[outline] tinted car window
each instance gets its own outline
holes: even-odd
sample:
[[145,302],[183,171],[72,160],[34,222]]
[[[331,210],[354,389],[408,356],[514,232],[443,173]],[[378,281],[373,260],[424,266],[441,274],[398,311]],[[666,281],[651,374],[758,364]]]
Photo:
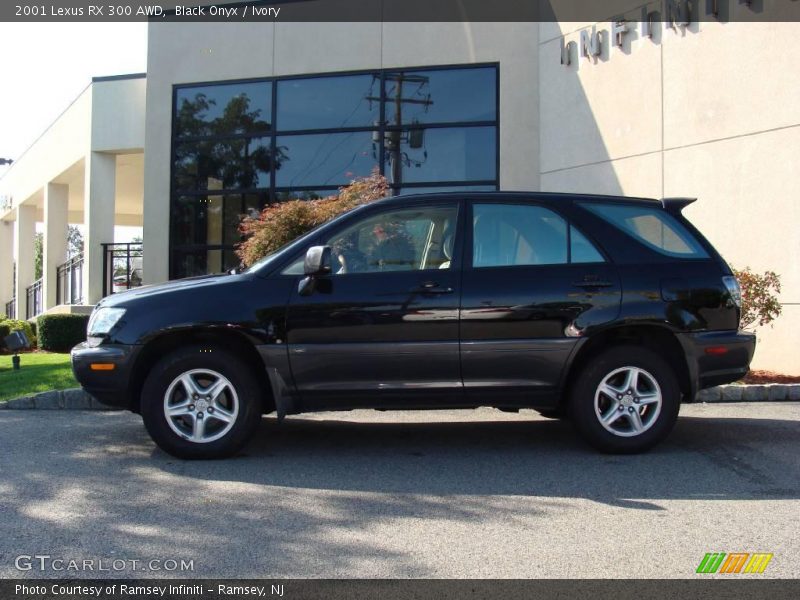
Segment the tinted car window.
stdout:
[[635,206],[608,204],[582,203],[583,207],[620,229],[629,234],[647,246],[665,255],[686,258],[707,258],[708,254],[683,225],[671,215],[660,208],[641,206]]
[[[551,265],[555,264],[604,262],[602,255],[584,235],[551,210],[538,206],[514,204],[475,204],[473,210],[473,267],[487,267],[533,265]],[[569,238],[566,234],[569,227]]]
[[589,263],[604,262],[604,259],[597,249],[582,233],[573,226],[570,225],[570,263]]
[[[457,209],[455,205],[396,210],[367,217],[324,242],[332,248],[334,275],[375,272],[444,269],[450,268],[454,244]],[[303,274],[303,260],[299,259],[284,270],[282,274],[291,275]]]

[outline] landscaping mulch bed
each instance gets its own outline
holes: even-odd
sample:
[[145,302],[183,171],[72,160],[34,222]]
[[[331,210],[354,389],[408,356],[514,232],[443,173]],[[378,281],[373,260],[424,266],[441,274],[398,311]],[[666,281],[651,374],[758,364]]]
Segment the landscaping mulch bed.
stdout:
[[767,384],[771,383],[788,384],[796,384],[800,383],[800,376],[795,376],[785,375],[771,371],[765,370],[752,370],[739,382],[746,384]]

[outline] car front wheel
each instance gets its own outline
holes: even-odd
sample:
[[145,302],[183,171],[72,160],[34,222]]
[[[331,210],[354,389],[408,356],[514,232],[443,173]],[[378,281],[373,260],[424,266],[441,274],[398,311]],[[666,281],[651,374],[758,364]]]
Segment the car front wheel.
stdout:
[[662,357],[648,349],[630,346],[621,346],[607,350],[591,361],[580,374],[569,399],[570,414],[577,430],[590,444],[602,451],[612,453],[635,453],[647,450],[665,438],[676,422],[680,406],[681,392],[673,369]]
[[168,453],[181,458],[220,458],[233,455],[247,443],[260,421],[261,388],[251,371],[236,357],[218,348],[192,346],[175,351],[161,360],[149,374],[142,391],[141,413],[147,430],[158,446]]

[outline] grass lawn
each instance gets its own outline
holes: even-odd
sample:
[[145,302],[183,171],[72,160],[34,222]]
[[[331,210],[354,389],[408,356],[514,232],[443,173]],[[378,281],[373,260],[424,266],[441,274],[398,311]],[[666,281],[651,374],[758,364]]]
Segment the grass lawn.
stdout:
[[38,352],[20,354],[22,368],[18,371],[14,371],[12,367],[12,355],[0,355],[0,403],[21,396],[52,390],[56,390],[79,387],[72,373],[69,354]]

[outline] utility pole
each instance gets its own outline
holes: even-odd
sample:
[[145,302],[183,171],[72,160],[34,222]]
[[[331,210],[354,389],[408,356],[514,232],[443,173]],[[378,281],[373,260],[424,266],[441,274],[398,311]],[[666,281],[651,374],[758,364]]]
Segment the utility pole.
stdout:
[[[408,139],[403,137],[402,122],[402,111],[405,104],[421,105],[427,108],[433,104],[429,94],[426,98],[403,98],[404,83],[418,84],[422,86],[429,82],[429,77],[422,75],[410,75],[402,73],[386,74],[385,81],[394,81],[395,85],[392,101],[394,106],[394,122],[397,129],[385,130],[383,144],[389,154],[390,168],[390,183],[397,185],[402,184],[402,175],[404,163],[409,163],[408,157],[401,151],[401,143]],[[381,97],[367,96],[366,99],[372,101],[380,101]],[[413,131],[409,131],[408,136],[413,135]],[[384,123],[384,128],[388,124]]]

